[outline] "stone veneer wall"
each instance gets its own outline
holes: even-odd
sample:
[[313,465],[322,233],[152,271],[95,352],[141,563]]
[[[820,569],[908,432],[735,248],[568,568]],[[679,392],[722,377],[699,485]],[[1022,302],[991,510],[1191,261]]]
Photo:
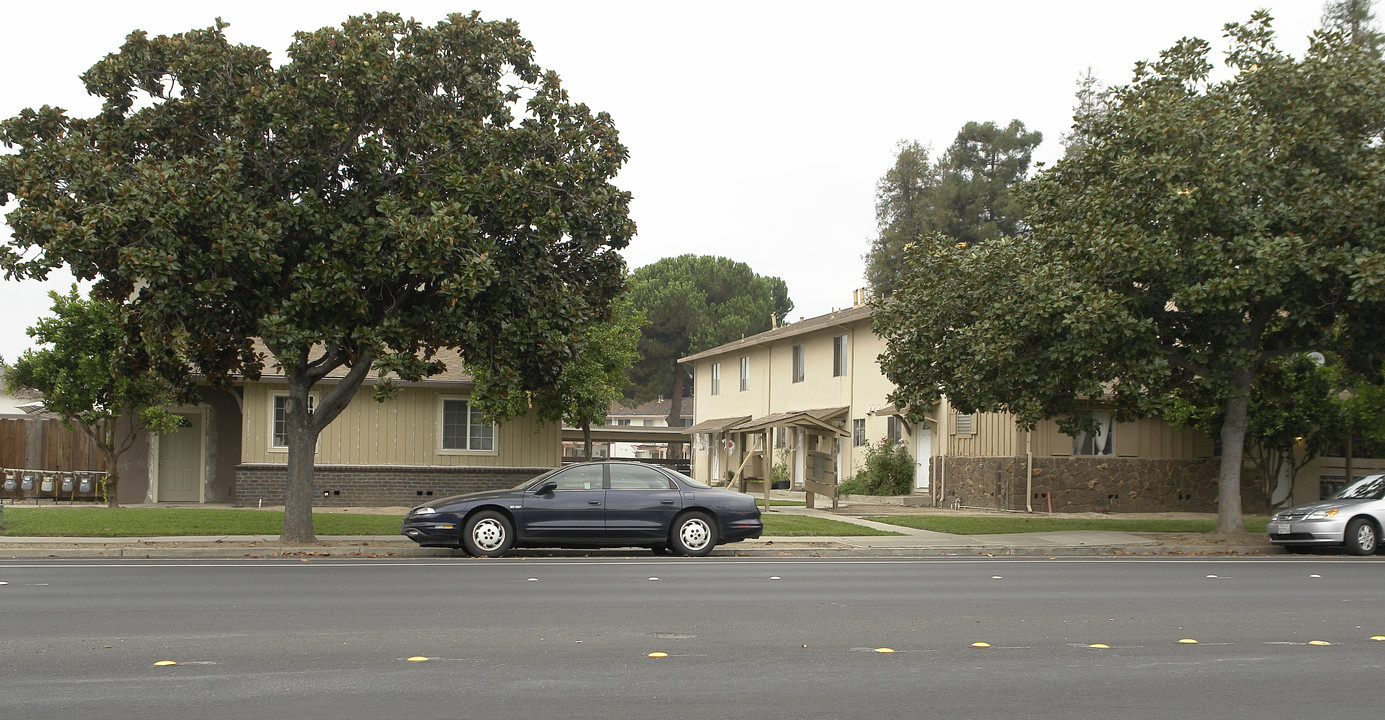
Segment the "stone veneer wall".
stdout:
[[[1147,459],[1104,457],[1048,457],[1033,459],[1032,496],[1029,501],[1035,511],[1049,511],[1060,512],[1217,512],[1219,458],[1191,459]],[[949,507],[960,501],[961,506],[1016,510],[1025,510],[1025,458],[970,458],[950,457],[945,459],[945,495],[940,504]],[[1255,473],[1243,470],[1242,505],[1246,512],[1262,512],[1265,507],[1264,492]]]
[[[509,488],[551,469],[542,467],[527,468],[373,466],[316,466],[314,476],[314,506],[413,506],[434,498],[478,491]],[[243,464],[236,467],[234,503],[240,507],[260,504],[283,505],[286,492],[286,465]]]

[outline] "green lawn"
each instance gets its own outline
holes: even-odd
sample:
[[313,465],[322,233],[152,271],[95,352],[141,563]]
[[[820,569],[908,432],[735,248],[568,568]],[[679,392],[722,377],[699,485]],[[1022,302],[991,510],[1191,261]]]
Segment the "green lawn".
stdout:
[[799,515],[779,513],[766,513],[761,516],[765,524],[764,535],[778,537],[847,536],[886,536],[903,534],[884,531],[836,520]]
[[[283,530],[283,512],[247,509],[169,508],[27,508],[7,506],[4,511],[5,528],[0,536],[74,536],[107,537],[205,535],[279,535]],[[315,513],[314,530],[317,535],[390,535],[399,533],[401,516],[345,513]]]
[[[917,515],[870,517],[866,519],[912,528],[961,535],[973,535],[1080,530],[1095,530],[1129,532],[1183,533],[1213,532],[1216,525],[1215,519],[1178,520],[1140,517],[1136,515],[1105,518],[1071,518],[1060,516],[1036,517],[1012,515],[978,516]],[[1244,521],[1248,533],[1264,533],[1266,528],[1267,518],[1247,516]]]

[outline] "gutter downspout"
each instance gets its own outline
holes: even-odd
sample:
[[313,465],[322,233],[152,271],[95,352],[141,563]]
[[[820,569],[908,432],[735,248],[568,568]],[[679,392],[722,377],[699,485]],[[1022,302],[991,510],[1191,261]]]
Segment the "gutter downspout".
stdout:
[[1033,466],[1032,441],[1032,430],[1026,430],[1026,511],[1033,514],[1032,503],[1032,488]]
[[940,432],[939,473],[939,484],[937,498],[933,507],[940,507],[945,502],[946,492],[946,459],[949,454],[951,433],[947,422],[949,402],[945,396],[939,404],[938,411],[941,418],[938,424]]

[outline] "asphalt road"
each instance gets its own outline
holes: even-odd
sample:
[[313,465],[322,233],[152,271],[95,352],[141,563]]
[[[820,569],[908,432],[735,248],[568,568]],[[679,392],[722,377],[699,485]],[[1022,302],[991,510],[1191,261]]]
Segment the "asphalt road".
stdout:
[[1385,657],[1385,562],[1336,557],[1309,559],[927,559],[923,560],[719,559],[359,560],[151,562],[4,561],[0,571],[0,714],[4,718],[898,718],[1191,718],[1376,717],[1385,703],[1380,686]]

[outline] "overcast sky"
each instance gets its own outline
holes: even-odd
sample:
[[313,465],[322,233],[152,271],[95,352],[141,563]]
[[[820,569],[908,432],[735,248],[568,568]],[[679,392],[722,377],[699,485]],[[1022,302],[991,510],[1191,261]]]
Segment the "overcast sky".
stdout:
[[[1034,159],[1051,163],[1061,155],[1060,136],[1068,129],[1077,77],[1090,66],[1107,85],[1127,82],[1136,60],[1151,59],[1185,35],[1208,39],[1221,59],[1223,24],[1247,19],[1259,6],[1272,11],[1281,49],[1300,56],[1321,16],[1320,0],[1058,0],[789,2],[423,1],[294,0],[229,2],[106,0],[99,2],[26,2],[7,9],[0,30],[0,117],[11,117],[27,106],[57,105],[77,116],[91,116],[100,105],[86,95],[78,76],[136,29],[165,35],[226,20],[231,41],[267,48],[279,63],[294,31],[338,24],[349,15],[386,9],[432,24],[451,12],[479,10],[486,19],[514,18],[536,49],[537,63],[560,74],[573,99],[611,114],[632,157],[616,183],[633,194],[632,213],[640,231],[624,255],[631,268],[682,253],[724,255],[787,281],[797,320],[851,305],[853,289],[864,286],[862,257],[875,233],[874,189],[900,139],[917,140],[941,151],[966,121],[1022,121],[1045,136]],[[24,330],[51,307],[45,292],[70,285],[70,278],[44,284],[0,280],[0,355],[10,361],[31,344]]]

